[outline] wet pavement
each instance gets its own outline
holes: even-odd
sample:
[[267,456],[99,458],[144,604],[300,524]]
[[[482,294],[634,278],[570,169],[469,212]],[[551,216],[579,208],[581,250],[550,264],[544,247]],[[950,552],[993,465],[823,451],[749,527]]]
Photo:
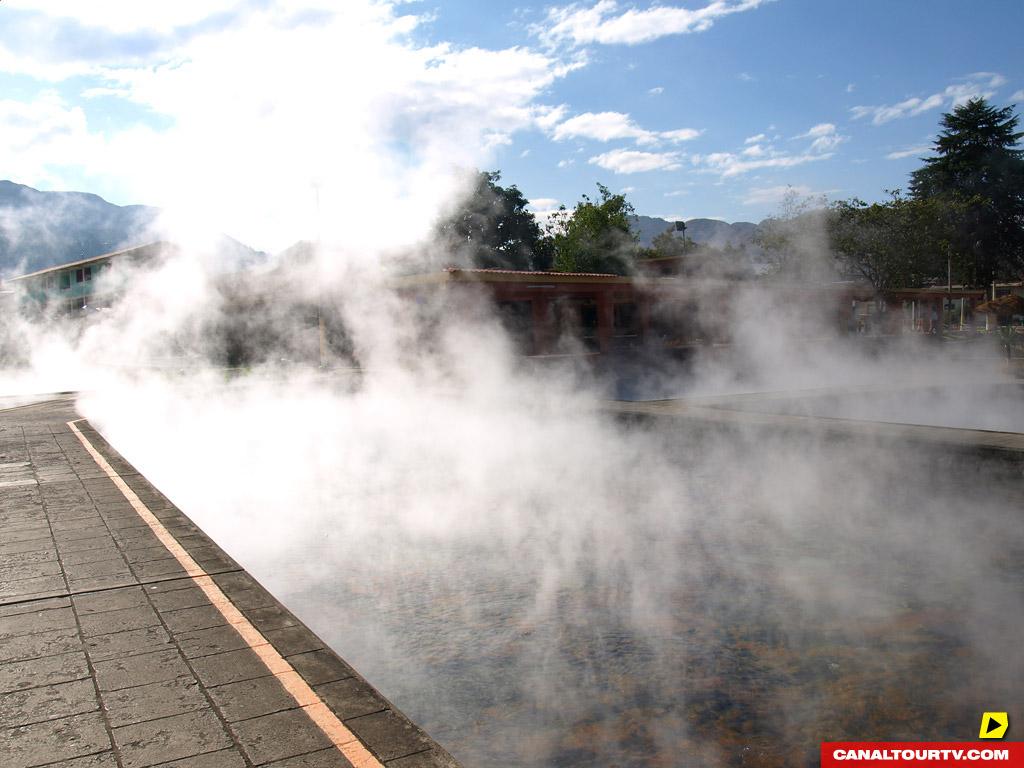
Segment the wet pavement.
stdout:
[[390,704],[114,451],[74,410],[73,399],[66,397],[0,411],[0,757],[4,768],[50,765],[68,768],[145,767],[186,768],[386,766],[413,768],[457,765],[450,756]]

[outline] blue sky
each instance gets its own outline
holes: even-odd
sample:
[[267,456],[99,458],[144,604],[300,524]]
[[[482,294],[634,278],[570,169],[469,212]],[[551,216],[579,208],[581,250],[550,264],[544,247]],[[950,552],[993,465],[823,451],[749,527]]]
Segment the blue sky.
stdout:
[[627,194],[639,213],[674,218],[712,217],[755,221],[776,212],[788,187],[805,196],[881,198],[884,189],[902,187],[935,135],[941,114],[971,96],[986,95],[999,105],[1024,102],[1024,64],[1020,44],[1024,3],[1006,1],[696,0],[658,4],[608,1],[530,5],[435,0],[426,2],[185,0],[172,4],[24,0],[0,5],[0,125],[8,139],[0,154],[0,176],[42,188],[94,191],[117,203],[193,204],[233,232],[274,246],[308,229],[310,187],[339,215],[357,208],[359,218],[415,217],[423,199],[445,197],[454,187],[437,181],[448,167],[498,169],[542,209],[573,202],[600,182]]

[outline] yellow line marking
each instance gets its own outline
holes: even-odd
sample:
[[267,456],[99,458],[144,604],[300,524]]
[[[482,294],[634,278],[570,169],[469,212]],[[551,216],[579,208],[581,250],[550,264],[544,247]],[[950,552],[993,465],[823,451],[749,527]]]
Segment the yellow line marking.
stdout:
[[355,768],[383,768],[382,763],[376,759],[346,726],[337,717],[310,686],[248,620],[163,525],[75,425],[80,419],[66,423],[97,464],[118,488],[139,515],[226,620],[240,635],[268,669],[312,720]]

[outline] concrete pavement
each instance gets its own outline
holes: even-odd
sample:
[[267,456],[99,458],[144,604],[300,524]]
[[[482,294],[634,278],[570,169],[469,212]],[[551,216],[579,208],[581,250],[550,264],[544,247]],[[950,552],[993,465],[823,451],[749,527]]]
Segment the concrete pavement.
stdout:
[[419,730],[262,587],[129,464],[87,422],[79,421],[70,396],[0,412],[0,764],[7,768],[49,765],[67,768],[195,768],[379,766],[421,768],[456,766],[450,755]]

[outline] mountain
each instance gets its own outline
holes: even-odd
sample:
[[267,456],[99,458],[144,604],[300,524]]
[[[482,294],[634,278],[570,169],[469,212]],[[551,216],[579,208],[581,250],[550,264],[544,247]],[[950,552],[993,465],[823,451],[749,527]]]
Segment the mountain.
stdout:
[[[78,192],[46,192],[9,181],[0,181],[0,278],[22,274],[165,238],[156,228],[160,209],[141,205],[117,206],[94,194]],[[224,235],[217,243],[217,263],[227,268],[234,268],[262,260],[266,255]]]
[[18,274],[89,257],[157,239],[151,230],[160,210],[139,205],[125,206],[113,205],[97,195],[78,192],[44,192],[9,181],[0,181],[0,276]]
[[[741,222],[729,223],[713,219],[699,218],[686,221],[685,235],[698,244],[722,248],[729,244],[738,248],[750,245],[759,225],[749,222]],[[674,222],[659,218],[636,215],[630,225],[638,235],[639,245],[649,247],[654,239],[666,230],[674,226]]]

